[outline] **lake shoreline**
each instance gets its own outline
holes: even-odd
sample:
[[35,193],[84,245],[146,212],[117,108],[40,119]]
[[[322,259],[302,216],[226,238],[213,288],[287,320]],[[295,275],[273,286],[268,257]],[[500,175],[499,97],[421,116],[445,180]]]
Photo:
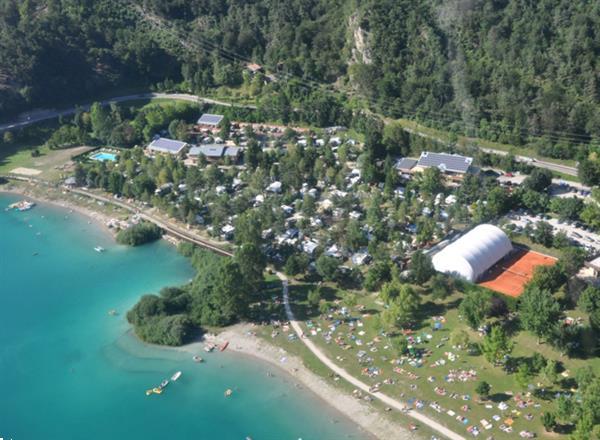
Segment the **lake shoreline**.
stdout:
[[411,433],[407,428],[388,418],[379,410],[370,406],[368,402],[358,400],[345,391],[343,391],[329,383],[322,377],[315,373],[305,366],[301,358],[263,339],[253,335],[257,324],[243,323],[227,327],[217,334],[206,334],[202,341],[195,342],[173,349],[187,352],[194,355],[200,353],[205,358],[213,355],[202,350],[206,342],[218,345],[228,341],[227,351],[233,351],[237,355],[246,356],[273,367],[289,377],[298,386],[306,387],[318,400],[336,411],[350,423],[357,425],[368,435],[372,438],[385,439],[395,438],[400,440],[420,438],[415,433]]
[[[204,340],[179,347],[169,347],[157,345],[157,347],[183,351],[193,354],[212,356],[202,350],[205,342],[221,343],[225,341],[229,342],[228,351],[234,352],[236,356],[244,356],[273,367],[285,374],[298,387],[305,387],[321,402],[334,410],[349,423],[356,425],[370,438],[382,438],[414,439],[415,435],[396,422],[389,420],[380,410],[370,407],[368,403],[357,400],[348,393],[340,390],[327,382],[326,380],[310,370],[304,365],[301,358],[287,353],[284,349],[255,336],[250,336],[253,324],[238,324],[224,329],[217,335],[205,335]],[[30,188],[20,186],[0,187],[0,193],[22,196],[32,200],[75,212],[86,217],[98,225],[114,239],[116,235],[115,230],[108,227],[107,223],[112,217],[97,210],[82,206],[61,196],[60,190],[52,188],[49,193],[54,197],[41,194],[34,189],[40,189],[36,184]],[[285,357],[285,362],[280,361]]]

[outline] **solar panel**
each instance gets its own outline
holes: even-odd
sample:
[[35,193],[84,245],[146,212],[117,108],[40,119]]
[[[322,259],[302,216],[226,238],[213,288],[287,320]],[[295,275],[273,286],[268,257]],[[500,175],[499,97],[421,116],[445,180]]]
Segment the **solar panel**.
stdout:
[[436,167],[443,171],[462,173],[466,173],[471,165],[473,160],[473,158],[457,155],[442,153],[422,152],[418,162],[418,166],[423,167]]
[[206,113],[207,114],[204,114],[198,119],[197,124],[200,125],[209,125],[216,126],[222,121],[223,117],[223,115],[210,114]]
[[150,149],[163,152],[175,153],[176,154],[180,152],[184,148],[186,144],[185,142],[164,138],[158,138],[150,143],[149,146]]
[[408,158],[403,158],[397,163],[396,168],[402,170],[409,170],[411,169],[417,164],[417,160]]

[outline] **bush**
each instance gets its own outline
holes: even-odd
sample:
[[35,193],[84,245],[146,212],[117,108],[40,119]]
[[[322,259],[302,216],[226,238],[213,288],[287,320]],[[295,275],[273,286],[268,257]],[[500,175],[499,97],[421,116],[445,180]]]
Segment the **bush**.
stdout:
[[127,229],[120,231],[117,235],[117,243],[133,246],[137,246],[157,240],[162,236],[163,231],[157,226],[148,222],[142,222],[132,226]]

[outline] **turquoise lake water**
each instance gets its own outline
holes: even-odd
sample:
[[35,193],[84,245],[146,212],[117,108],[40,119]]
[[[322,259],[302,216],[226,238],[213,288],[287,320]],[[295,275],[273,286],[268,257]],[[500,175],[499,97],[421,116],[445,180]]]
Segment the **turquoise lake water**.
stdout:
[[[246,439],[337,439],[366,437],[358,429],[306,391],[297,389],[289,377],[276,372],[276,378],[266,377],[269,366],[229,352],[202,355],[208,362],[195,365],[189,354],[142,344],[132,337],[124,315],[142,294],[157,291],[164,286],[186,282],[194,275],[187,261],[163,242],[132,249],[116,245],[108,234],[79,215],[46,205],[39,205],[27,212],[4,211],[5,207],[18,198],[0,194],[0,433],[4,439]],[[145,391],[180,369],[184,374],[177,382],[170,384],[162,395],[145,396]],[[224,398],[223,393],[228,387],[237,390],[231,398]],[[97,253],[93,249],[98,244],[107,249],[105,253]],[[109,316],[109,309],[117,309],[119,316]]]

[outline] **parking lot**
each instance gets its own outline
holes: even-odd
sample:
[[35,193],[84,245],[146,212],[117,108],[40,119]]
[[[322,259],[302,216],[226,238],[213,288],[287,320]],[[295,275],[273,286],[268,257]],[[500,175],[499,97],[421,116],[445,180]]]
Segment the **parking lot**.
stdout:
[[577,222],[568,221],[564,222],[552,217],[539,215],[535,216],[526,214],[514,213],[509,213],[507,216],[510,222],[518,228],[523,229],[528,224],[533,226],[540,221],[545,221],[554,227],[554,234],[560,231],[564,232],[573,243],[583,247],[593,254],[600,253],[600,236],[586,229]]

